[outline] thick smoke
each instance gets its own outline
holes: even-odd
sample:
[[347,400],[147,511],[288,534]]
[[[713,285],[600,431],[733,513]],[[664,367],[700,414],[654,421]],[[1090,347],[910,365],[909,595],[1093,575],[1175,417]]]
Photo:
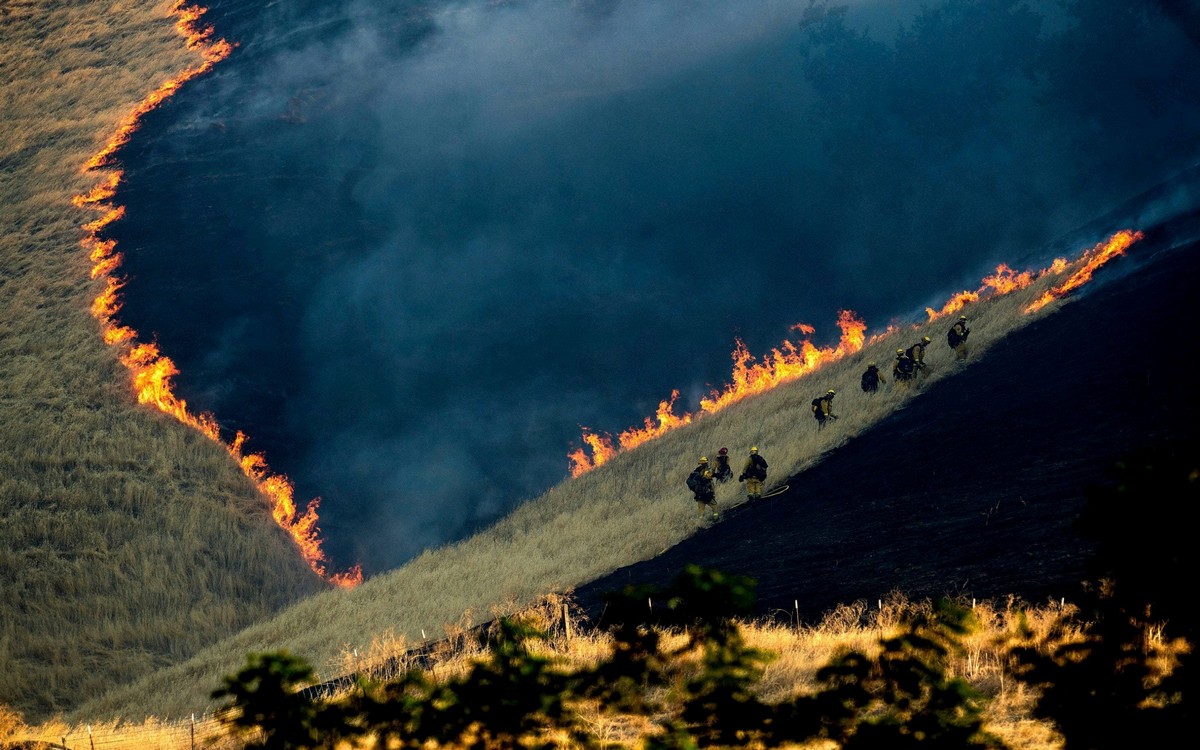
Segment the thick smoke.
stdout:
[[294,479],[302,499],[320,494],[327,548],[341,566],[362,560],[369,572],[395,566],[427,547],[459,538],[562,479],[580,424],[612,432],[639,423],[672,388],[682,388],[684,407],[726,378],[735,336],[762,352],[799,321],[817,325],[819,344],[835,339],[837,310],[854,308],[875,328],[944,294],[973,286],[998,262],[1021,258],[1198,160],[1200,51],[1171,14],[1121,0],[1066,2],[889,2],[837,5],[779,0],[424,2],[215,3],[209,19],[240,46],[234,56],[152,116],[125,157],[128,216],[113,232],[127,255],[126,322],[158,339],[184,372],[179,388],[195,408],[214,411],[227,429],[244,429],[272,467]]

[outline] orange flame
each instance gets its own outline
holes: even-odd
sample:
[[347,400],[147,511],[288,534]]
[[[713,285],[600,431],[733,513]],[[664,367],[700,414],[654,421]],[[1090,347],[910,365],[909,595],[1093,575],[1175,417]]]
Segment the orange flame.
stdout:
[[[786,340],[757,363],[742,340],[736,340],[733,352],[732,382],[701,400],[701,413],[713,413],[749,396],[769,390],[781,384],[810,374],[824,365],[861,350],[866,343],[873,344],[900,332],[900,326],[893,324],[866,340],[866,324],[851,311],[845,310],[838,315],[842,336],[837,347],[818,348],[805,338],[799,345]],[[582,440],[592,451],[591,456],[581,446],[568,454],[571,476],[577,477],[605,463],[618,453],[657,437],[671,429],[688,424],[695,418],[692,414],[675,415],[673,408],[679,392],[674,390],[670,399],[660,403],[656,424],[648,417],[644,428],[627,430],[616,440],[584,428]],[[1047,275],[1062,275],[1071,265],[1065,258],[1056,258],[1048,267],[1039,271],[1016,271],[1005,264],[998,265],[994,274],[984,277],[978,290],[955,293],[939,310],[925,308],[929,322],[956,312],[972,303],[1005,295],[1023,289]],[[1107,241],[1082,254],[1078,261],[1084,265],[1062,284],[1054,288],[1024,311],[1031,312],[1089,281],[1095,269],[1123,252],[1129,245],[1143,237],[1143,233],[1123,229]],[[811,325],[800,323],[789,327],[809,337],[815,330]]]
[[[122,306],[120,292],[125,282],[114,275],[123,260],[113,240],[100,239],[103,229],[124,215],[125,208],[111,203],[123,174],[120,170],[111,170],[103,181],[86,194],[73,197],[74,205],[100,211],[102,216],[82,226],[86,234],[82,242],[92,263],[91,278],[104,281],[104,288],[93,301],[90,312],[100,323],[104,340],[108,345],[125,347],[119,359],[130,372],[139,403],[149,404],[225,447],[257,488],[271,503],[273,520],[290,535],[313,572],[340,588],[352,588],[363,580],[360,564],[345,573],[328,574],[317,522],[318,498],[309,502],[303,514],[298,514],[292,483],[284,476],[270,473],[262,454],[243,454],[245,435],[239,432],[229,445],[222,440],[216,419],[212,414],[193,414],[173,390],[172,378],[180,372],[171,359],[161,354],[155,343],[137,343],[137,332],[115,320]],[[161,84],[122,119],[113,137],[84,164],[84,173],[110,165],[114,155],[139,127],[141,118],[171,96],[187,81],[201,75],[232,52],[233,46],[223,39],[212,41],[213,28],[199,24],[206,9],[187,5],[181,0],[170,11],[177,16],[175,28],[184,38],[189,49],[199,52],[202,63]]]
[[1080,260],[1082,264],[1065,282],[1047,291],[1025,309],[1025,313],[1035,312],[1054,300],[1062,297],[1091,280],[1095,270],[1117,256],[1121,255],[1135,242],[1145,238],[1142,231],[1122,230],[1103,242],[1099,243],[1083,255]]
[[[701,413],[713,413],[747,397],[770,389],[781,383],[803,376],[824,365],[860,350],[864,346],[866,324],[850,310],[840,312],[838,324],[843,333],[837,347],[818,348],[805,338],[799,345],[787,340],[767,354],[761,363],[755,362],[744,342],[737,340],[733,354],[732,383],[719,391],[715,390],[701,400]],[[568,454],[571,476],[577,477],[605,463],[619,452],[627,450],[659,437],[669,431],[691,423],[698,416],[688,413],[678,415],[673,411],[680,392],[674,389],[669,399],[660,402],[655,418],[645,418],[643,427],[624,430],[616,440],[585,428],[581,439],[592,451],[590,457],[582,446]],[[815,330],[810,324],[796,324],[790,328],[809,336]]]
[[957,293],[950,298],[940,310],[925,309],[930,322],[959,311],[969,304],[1007,294],[1027,287],[1039,278],[1048,273],[1060,273],[1067,263],[1065,259],[1059,258],[1054,261],[1050,267],[1036,272],[1031,271],[1017,272],[1006,264],[998,265],[994,274],[984,277],[979,288],[974,291],[965,291]]

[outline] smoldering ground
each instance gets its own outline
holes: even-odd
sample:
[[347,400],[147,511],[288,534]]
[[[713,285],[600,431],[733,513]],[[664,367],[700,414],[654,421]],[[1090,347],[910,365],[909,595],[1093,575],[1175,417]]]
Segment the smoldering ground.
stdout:
[[325,545],[337,565],[362,561],[368,573],[395,566],[427,547],[459,538],[562,479],[582,425],[612,433],[637,424],[677,387],[682,410],[726,379],[735,336],[762,353],[800,321],[817,326],[817,344],[836,340],[836,312],[853,308],[874,327],[977,282],[998,263],[1026,256],[1198,160],[1200,50],[1172,14],[1124,1],[816,4],[783,0],[424,2],[214,3],[208,19],[240,46],[231,58],[151,115],[122,158],[127,215],[110,232],[126,255],[125,323],[156,339],[182,370],[177,389],[195,410],[213,411],[227,430],[244,429],[272,467],[294,479],[301,500],[320,495]]

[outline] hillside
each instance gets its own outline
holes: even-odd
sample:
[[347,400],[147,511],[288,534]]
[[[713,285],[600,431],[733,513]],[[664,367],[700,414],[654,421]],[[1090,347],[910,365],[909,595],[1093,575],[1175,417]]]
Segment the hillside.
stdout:
[[82,173],[83,165],[111,136],[124,116],[159,84],[196,62],[175,30],[169,2],[128,4],[64,1],[4,4],[0,9],[1,68],[0,95],[0,320],[0,700],[32,720],[70,709],[108,689],[190,656],[199,649],[324,586],[300,559],[292,542],[273,524],[264,501],[223,450],[194,431],[138,405],[116,351],[105,346],[89,309],[101,284],[89,281],[90,261],[80,242],[94,212],[72,206],[72,197],[90,191],[107,173]]
[[[480,621],[520,607],[546,592],[575,590],[620,568],[650,559],[694,535],[701,527],[680,480],[698,456],[718,445],[758,444],[770,458],[777,477],[801,473],[845,451],[859,451],[876,424],[895,413],[910,414],[932,389],[951,386],[988,367],[990,352],[1030,324],[1052,326],[1062,302],[1029,316],[1021,310],[1066,273],[1051,274],[1025,289],[971,306],[973,363],[957,376],[948,366],[935,367],[924,383],[909,389],[887,389],[871,400],[844,390],[837,427],[817,434],[806,411],[812,392],[856,382],[865,360],[887,361],[896,344],[890,335],[868,344],[863,350],[806,376],[706,417],[631,451],[623,452],[595,470],[553,488],[486,531],[460,543],[428,551],[407,565],[370,579],[353,590],[330,591],[311,598],[208,649],[192,659],[84,705],[74,716],[78,720],[200,714],[214,707],[207,693],[252,652],[284,648],[314,663],[320,679],[340,675],[359,659],[369,660],[400,646],[438,637],[448,628]],[[721,488],[718,497],[726,509],[741,501],[741,487],[735,484]],[[944,320],[902,334],[941,336]],[[839,594],[853,599],[864,595],[862,587],[848,586]],[[718,529],[736,529],[740,513]],[[712,535],[702,534],[684,545],[686,550]],[[945,515],[946,523],[963,523],[962,516]],[[974,508],[967,508],[971,521],[978,516]],[[861,481],[872,473],[859,471]]]
[[[1112,335],[1147,346],[1143,331],[1187,315],[1182,294],[1194,283],[1194,265],[1135,275],[1030,317],[1020,309],[1056,279],[971,308],[974,358],[962,374],[940,365],[920,388],[887,390],[868,402],[853,391],[865,360],[888,361],[897,341],[887,337],[804,378],[676,431],[551,490],[476,537],[428,553],[351,591],[324,591],[270,618],[283,605],[323,589],[264,511],[263,501],[220,445],[135,403],[115,352],[103,346],[88,308],[98,290],[79,242],[88,213],[71,207],[71,197],[94,187],[99,176],[78,170],[128,110],[160,81],[192,62],[165,20],[169,5],[107,17],[96,4],[51,3],[6,12],[3,23],[15,76],[5,97],[30,107],[5,113],[1,298],[6,313],[0,335],[0,494],[3,583],[0,616],[0,697],[33,717],[69,708],[76,717],[176,716],[211,707],[207,692],[251,651],[286,647],[314,661],[324,677],[343,672],[351,655],[437,637],[447,625],[515,609],[543,592],[579,589],[585,599],[616,583],[667,576],[684,560],[742,569],[762,579],[765,609],[786,609],[803,594],[806,616],[847,598],[874,597],[899,586],[916,595],[946,590],[1042,596],[1068,591],[1084,548],[1066,534],[1082,482],[1097,475],[1115,450],[1194,422],[1194,399],[1166,376],[1180,366],[1170,337],[1148,344],[1164,353],[1149,382],[1166,382],[1161,409],[1093,414],[1093,408],[1141,387],[1138,359],[1121,355],[1119,369],[1107,360]],[[789,494],[773,503],[733,510],[725,524],[701,535],[679,477],[700,454],[726,443],[737,456],[752,442],[762,446],[778,478],[799,474]],[[809,397],[829,386],[842,389],[837,427],[817,435],[805,410]],[[1105,222],[1069,242],[1062,252],[1072,257],[1127,223]],[[950,482],[940,461],[957,450],[973,470]],[[1162,224],[1138,250],[1145,259],[1174,241]],[[1131,278],[1138,296],[1164,303],[1151,307],[1117,294]],[[941,341],[945,320],[910,331]],[[740,486],[726,486],[719,497],[727,509],[740,499]],[[1013,492],[1039,512],[1014,512]],[[1106,373],[1078,387],[1076,372]],[[763,533],[787,521],[796,535]],[[959,550],[960,556],[931,557],[930,548]],[[1168,257],[1194,259],[1194,243]],[[721,547],[754,555],[712,555]],[[797,588],[806,578],[822,587]]]

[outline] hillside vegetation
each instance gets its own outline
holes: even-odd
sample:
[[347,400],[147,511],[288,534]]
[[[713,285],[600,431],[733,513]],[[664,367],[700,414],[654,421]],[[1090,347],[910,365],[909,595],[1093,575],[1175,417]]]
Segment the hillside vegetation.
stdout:
[[263,500],[222,448],[193,431],[136,404],[127,373],[103,341],[89,308],[101,285],[89,280],[90,262],[80,242],[93,213],[72,206],[72,196],[90,191],[105,175],[81,167],[109,139],[126,113],[156,86],[196,61],[173,28],[170,2],[47,0],[0,3],[0,311],[0,628],[0,702],[35,718],[72,708],[106,690],[187,657],[199,649],[324,586],[297,555],[295,547],[272,522]]
[[[926,385],[960,370],[943,342],[947,319],[902,330],[816,372],[703,418],[556,486],[476,537],[431,551],[350,591],[326,589],[269,618],[281,605],[324,588],[268,517],[262,499],[220,445],[160,414],[136,406],[123,370],[87,310],[98,289],[79,244],[87,214],[71,205],[71,196],[88,191],[99,177],[79,171],[128,110],[160,81],[193,62],[171,29],[168,4],[52,2],[4,6],[6,85],[4,119],[0,298],[6,310],[0,335],[0,520],[0,655],[0,700],[37,717],[68,708],[71,717],[91,721],[202,714],[214,707],[209,692],[250,653],[285,648],[314,664],[321,678],[343,673],[354,657],[442,636],[449,624],[468,623],[521,609],[548,592],[565,592],[625,565],[654,556],[700,528],[683,480],[699,456],[726,444],[738,462],[754,444],[771,463],[771,485],[807,468],[916,396]],[[1059,304],[1028,316],[1022,310],[1060,276],[1052,275],[1025,290],[970,306],[972,362],[996,341]],[[869,359],[887,368],[893,351],[925,335],[933,339],[926,380],[906,386],[890,383],[871,399],[857,392],[858,376]],[[807,407],[811,398],[837,388],[837,422],[818,434]],[[741,501],[742,485],[720,486],[717,499],[723,509]]]
[[[355,589],[331,591],[311,597],[281,613],[203,651],[194,658],[84,705],[74,716],[81,720],[201,714],[215,707],[207,692],[240,665],[247,653],[285,649],[313,663],[319,680],[342,674],[355,655],[367,655],[380,644],[415,643],[443,636],[446,626],[468,624],[518,610],[550,592],[565,592],[623,566],[655,555],[701,528],[694,505],[683,481],[699,456],[725,444],[738,457],[755,444],[772,465],[767,488],[817,463],[824,454],[851,439],[919,394],[927,385],[971,365],[958,365],[944,342],[944,330],[952,321],[946,319],[904,330],[870,343],[856,354],[676,430],[638,448],[618,455],[589,473],[561,483],[484,532],[461,542],[428,551],[397,570],[370,579]],[[997,340],[1062,304],[1055,302],[1030,316],[1022,311],[1061,275],[1050,275],[1023,290],[971,306],[971,357],[977,359]],[[922,381],[900,385],[891,382],[871,398],[858,391],[858,377],[867,361],[891,362],[894,350],[926,334],[936,341],[929,354],[930,372]],[[819,433],[809,411],[809,401],[831,387],[840,391],[837,422]],[[726,509],[744,500],[742,484],[719,485],[718,504]]]

